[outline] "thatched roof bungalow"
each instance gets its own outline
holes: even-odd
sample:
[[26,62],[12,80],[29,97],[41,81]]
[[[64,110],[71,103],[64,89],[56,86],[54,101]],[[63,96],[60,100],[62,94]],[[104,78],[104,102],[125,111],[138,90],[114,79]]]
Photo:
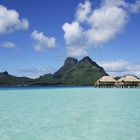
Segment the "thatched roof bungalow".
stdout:
[[139,88],[140,86],[140,78],[139,80]]
[[116,82],[116,81],[113,77],[109,76],[104,76],[98,80],[95,84],[96,87],[114,87]]
[[140,80],[136,77],[132,75],[129,75],[125,76],[119,79],[116,83],[117,87],[138,87],[140,83]]

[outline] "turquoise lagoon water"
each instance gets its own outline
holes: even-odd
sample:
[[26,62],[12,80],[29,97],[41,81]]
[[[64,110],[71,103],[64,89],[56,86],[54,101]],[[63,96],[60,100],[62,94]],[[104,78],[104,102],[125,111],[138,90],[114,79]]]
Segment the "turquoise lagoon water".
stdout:
[[85,87],[86,88],[7,88],[9,89],[4,88],[0,89],[0,140],[140,140],[140,89],[101,89]]

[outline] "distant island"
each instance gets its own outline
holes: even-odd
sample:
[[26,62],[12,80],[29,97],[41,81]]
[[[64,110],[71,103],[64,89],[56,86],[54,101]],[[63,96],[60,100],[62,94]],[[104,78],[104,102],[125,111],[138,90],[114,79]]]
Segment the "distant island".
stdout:
[[57,71],[53,74],[48,74],[38,77],[40,78],[33,79],[26,77],[18,77],[11,75],[7,72],[4,72],[0,73],[0,86],[45,86],[54,85],[79,86],[83,86],[94,85],[94,84],[97,80],[103,76],[107,76],[108,75],[103,68],[96,63],[97,62],[92,61],[90,57],[86,56],[88,57],[85,57],[81,60],[79,61],[76,59],[72,57],[68,57],[65,61],[63,66]]
[[[85,57],[79,61],[76,59],[72,57],[68,57],[65,61],[63,66],[57,71],[53,74],[46,74],[35,79],[30,78],[26,77],[17,77],[9,74],[7,71],[3,72],[0,73],[0,86],[88,86],[95,85],[96,81],[100,79],[100,78],[104,76],[108,76],[108,75],[102,67],[100,66],[89,57],[87,57],[89,56]],[[116,81],[117,80],[122,77],[115,77]]]

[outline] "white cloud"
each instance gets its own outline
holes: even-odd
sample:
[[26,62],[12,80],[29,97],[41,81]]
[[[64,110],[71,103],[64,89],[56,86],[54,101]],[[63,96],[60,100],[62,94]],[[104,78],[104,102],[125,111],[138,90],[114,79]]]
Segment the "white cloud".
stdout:
[[80,42],[82,39],[82,29],[79,24],[78,22],[72,22],[71,24],[67,23],[66,22],[63,26],[63,29],[65,33],[64,36],[66,43],[66,44],[71,45],[76,44],[80,44]]
[[12,42],[6,41],[2,43],[0,43],[0,47],[7,48],[16,48],[16,44]]
[[103,0],[102,5],[105,6],[103,5],[110,6],[121,6],[126,7],[128,3],[127,3],[123,0]]
[[81,48],[70,47],[66,48],[68,49],[68,56],[78,57],[81,56],[87,56],[88,55],[87,51]]
[[22,19],[20,19],[19,13],[15,10],[7,9],[5,6],[1,5],[0,6],[0,34],[10,33],[15,31],[18,30],[27,30],[29,26],[29,24],[28,20],[24,18]]
[[126,22],[127,22],[128,16],[125,11],[121,8],[114,6],[109,6],[111,7],[105,6],[99,9],[94,10],[90,17],[89,16],[88,23],[90,24],[91,28],[90,28],[86,31],[86,35],[89,45],[91,44],[95,45],[95,44],[99,45],[108,41],[116,36],[116,34],[120,32],[123,28]]
[[37,43],[33,46],[36,51],[44,51],[49,48],[54,48],[56,45],[56,39],[53,37],[47,37],[43,32],[39,32],[35,30],[34,33],[33,31],[31,35],[32,39]]
[[83,31],[82,27],[80,27],[79,23],[75,21],[75,22],[70,23],[72,24],[66,23],[63,25],[63,29],[65,32],[64,36],[67,46],[68,44],[67,51],[67,55],[70,56],[78,57],[79,56],[87,56],[88,54],[86,50],[85,50],[83,45],[83,49],[82,46],[85,42],[86,41],[83,35]]
[[[92,7],[92,3],[88,0],[84,2],[86,3],[79,3],[78,7],[76,11],[75,18],[71,23],[64,23],[63,27],[62,27],[64,31],[64,37],[67,47],[68,48],[72,47],[72,48],[76,47],[80,48],[85,49],[92,46],[93,47],[97,47],[102,45],[102,44],[107,42],[115,38],[117,34],[121,32],[128,21],[130,17],[131,14],[134,13],[138,12],[140,7],[140,0],[138,0],[134,3],[128,3],[123,0],[102,0],[102,1],[101,5],[97,8],[93,9]],[[69,48],[68,51],[70,50]]]
[[87,20],[87,18],[92,11],[91,7],[91,3],[89,1],[85,1],[84,5],[83,3],[81,3],[79,4],[76,12],[76,20],[79,22],[83,22]]
[[129,7],[130,10],[132,11],[130,12],[137,13],[140,11],[140,0],[137,0],[135,4],[130,4]]
[[117,72],[115,71],[120,72],[126,71],[128,65],[129,65],[127,61],[122,60],[119,60],[115,61],[102,61],[98,63],[108,72]]
[[133,74],[140,77],[140,64],[132,64],[124,60],[118,60],[116,61],[102,61],[98,62],[100,66],[101,65],[106,71],[106,72],[114,76],[122,76],[128,74]]

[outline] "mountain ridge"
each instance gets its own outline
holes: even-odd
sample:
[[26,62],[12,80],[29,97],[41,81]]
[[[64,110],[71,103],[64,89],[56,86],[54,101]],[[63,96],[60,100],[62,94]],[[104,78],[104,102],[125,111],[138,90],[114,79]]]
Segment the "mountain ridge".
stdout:
[[[69,85],[76,86],[89,85],[93,85],[97,80],[103,76],[108,75],[102,67],[98,65],[95,61],[94,61],[89,57],[87,56],[82,59],[78,61],[76,58],[70,57],[69,57],[65,60],[64,65],[59,68],[55,73],[51,74],[46,74],[39,77],[40,78],[33,79],[25,77],[19,77],[13,76],[8,74],[8,72],[4,72],[2,77],[2,73],[0,73],[0,85],[28,85],[26,86],[33,85],[55,85]],[[3,84],[2,82],[3,80]]]

